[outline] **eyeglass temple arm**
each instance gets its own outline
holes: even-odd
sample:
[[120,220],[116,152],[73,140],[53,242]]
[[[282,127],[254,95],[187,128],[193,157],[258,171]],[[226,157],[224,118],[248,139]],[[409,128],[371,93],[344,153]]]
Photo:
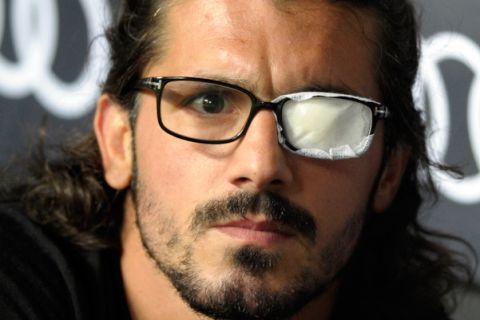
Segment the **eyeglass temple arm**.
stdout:
[[148,77],[150,78],[145,78],[140,80],[137,86],[139,88],[147,88],[151,89],[155,91],[160,89],[161,87],[161,85],[162,79],[157,77]]
[[374,116],[379,118],[382,119],[388,118],[390,115],[390,113],[387,107],[382,105],[378,105],[380,106],[375,106],[374,112]]

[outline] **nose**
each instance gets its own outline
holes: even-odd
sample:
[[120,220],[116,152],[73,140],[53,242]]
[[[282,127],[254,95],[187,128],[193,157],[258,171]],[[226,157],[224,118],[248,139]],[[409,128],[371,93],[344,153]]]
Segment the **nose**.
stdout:
[[277,131],[277,122],[273,111],[263,109],[256,114],[244,136],[238,141],[235,149],[230,159],[228,169],[228,175],[229,182],[237,187],[245,190],[258,192],[270,189],[280,188],[291,183],[293,178],[292,172],[285,153],[288,152],[282,148],[278,142]]

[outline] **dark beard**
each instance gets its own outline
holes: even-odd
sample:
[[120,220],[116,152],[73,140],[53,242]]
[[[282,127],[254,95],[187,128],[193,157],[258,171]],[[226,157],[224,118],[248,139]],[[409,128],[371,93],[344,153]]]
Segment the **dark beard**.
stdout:
[[[194,310],[214,319],[248,320],[253,319],[286,319],[295,314],[310,301],[323,293],[330,283],[322,284],[316,279],[315,275],[307,271],[296,279],[292,279],[292,285],[276,292],[260,287],[252,290],[243,279],[244,275],[237,273],[207,294],[208,290],[202,282],[194,272],[184,272],[171,268],[165,268],[161,267],[181,296]],[[264,271],[263,265],[258,266],[258,261],[253,261],[252,257],[269,260],[268,254],[263,254],[262,249],[251,247],[244,247],[237,250],[237,255],[241,256],[236,262],[248,270],[258,267]]]
[[253,276],[260,276],[264,274],[269,271],[273,271],[278,263],[279,257],[274,254],[266,252],[260,248],[248,245],[235,250],[232,255],[233,257],[233,264],[244,271]]
[[[226,252],[226,257],[231,260],[232,272],[223,282],[211,285],[199,276],[198,268],[193,259],[193,242],[183,247],[183,257],[181,262],[173,263],[163,257],[150,246],[151,242],[142,226],[138,205],[138,199],[136,199],[137,221],[144,247],[157,266],[169,279],[184,300],[196,311],[215,319],[285,319],[296,313],[312,300],[323,293],[334,279],[334,274],[343,266],[342,253],[347,244],[353,241],[362,223],[361,218],[346,226],[338,241],[334,241],[322,254],[322,262],[325,266],[326,274],[318,275],[310,268],[306,268],[291,279],[290,284],[279,290],[272,290],[261,285],[263,277],[274,271],[280,264],[281,259],[288,259],[288,257],[281,257],[262,248],[251,245],[247,245]],[[198,238],[204,233],[208,225],[222,219],[240,217],[246,214],[261,214],[280,225],[287,227],[314,246],[317,229],[312,216],[308,211],[290,203],[287,199],[272,193],[257,194],[245,192],[241,192],[222,200],[212,200],[196,209],[189,229],[194,236]],[[180,244],[181,235],[173,233],[167,246],[174,251]]]
[[[232,265],[241,270],[234,278],[224,282],[213,292],[205,297],[204,285],[200,283],[198,277],[189,265],[192,259],[186,259],[183,264],[192,272],[181,272],[177,269],[168,268],[164,271],[183,298],[195,310],[215,319],[283,319],[292,315],[298,311],[315,296],[325,291],[323,286],[313,286],[315,276],[307,272],[294,281],[292,286],[280,292],[272,292],[264,288],[251,289],[243,279],[247,275],[260,279],[265,273],[273,271],[278,265],[279,256],[256,246],[246,245],[231,252]],[[297,232],[313,243],[315,242],[316,228],[312,215],[305,210],[293,205],[286,199],[273,193],[259,194],[241,192],[223,200],[211,201],[196,209],[190,229],[197,237],[204,233],[203,227],[222,219],[240,217],[249,212],[255,214],[264,214],[268,219],[285,226]]]

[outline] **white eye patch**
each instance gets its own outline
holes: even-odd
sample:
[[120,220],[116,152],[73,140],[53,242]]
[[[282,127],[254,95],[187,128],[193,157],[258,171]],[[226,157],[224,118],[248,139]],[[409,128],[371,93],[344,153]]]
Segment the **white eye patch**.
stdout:
[[373,118],[371,109],[363,101],[369,101],[368,99],[346,95],[314,92],[303,92],[279,97],[275,101],[285,100],[282,107],[281,120],[283,128],[279,128],[279,137],[280,143],[292,151],[303,156],[333,160],[359,157],[368,149],[373,138],[371,133]]

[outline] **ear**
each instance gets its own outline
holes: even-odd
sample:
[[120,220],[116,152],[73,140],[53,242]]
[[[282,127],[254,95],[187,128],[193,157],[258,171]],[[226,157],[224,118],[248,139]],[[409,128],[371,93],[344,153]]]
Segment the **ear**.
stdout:
[[130,184],[132,173],[132,134],[129,121],[128,112],[114,101],[109,95],[103,94],[98,100],[96,112],[94,120],[94,129],[101,153],[105,180],[113,188],[119,190],[127,188]]
[[373,201],[373,210],[378,213],[385,211],[392,203],[395,197],[403,177],[410,154],[410,149],[403,145],[398,145],[390,154],[383,170]]

